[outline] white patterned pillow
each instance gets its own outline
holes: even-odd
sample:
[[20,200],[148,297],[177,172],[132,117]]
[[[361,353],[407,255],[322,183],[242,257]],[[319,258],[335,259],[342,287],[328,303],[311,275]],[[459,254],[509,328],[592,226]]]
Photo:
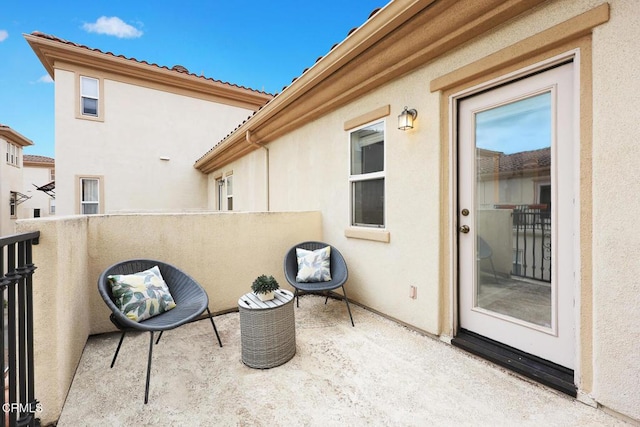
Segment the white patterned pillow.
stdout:
[[330,265],[330,246],[325,247],[314,251],[296,248],[296,252],[298,267],[298,273],[296,277],[296,282],[323,282],[331,280]]
[[148,270],[128,275],[112,275],[108,276],[111,285],[112,293],[116,300],[116,306],[130,319],[134,321],[139,322],[167,311],[175,307],[176,305],[165,282],[162,277],[157,265]]

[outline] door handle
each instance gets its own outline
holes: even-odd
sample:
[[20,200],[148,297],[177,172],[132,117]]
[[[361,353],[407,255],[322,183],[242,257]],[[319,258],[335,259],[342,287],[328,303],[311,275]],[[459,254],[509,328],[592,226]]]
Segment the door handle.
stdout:
[[469,233],[470,229],[468,225],[462,225],[459,230],[460,232],[465,234]]

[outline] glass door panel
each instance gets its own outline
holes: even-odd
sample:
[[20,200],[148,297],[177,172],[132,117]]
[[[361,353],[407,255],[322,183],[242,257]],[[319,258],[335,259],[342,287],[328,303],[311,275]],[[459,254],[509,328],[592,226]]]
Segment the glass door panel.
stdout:
[[552,90],[543,92],[484,110],[475,113],[476,190],[476,272],[475,307],[547,328],[552,326],[553,299],[551,283],[551,226],[552,222],[551,197]]

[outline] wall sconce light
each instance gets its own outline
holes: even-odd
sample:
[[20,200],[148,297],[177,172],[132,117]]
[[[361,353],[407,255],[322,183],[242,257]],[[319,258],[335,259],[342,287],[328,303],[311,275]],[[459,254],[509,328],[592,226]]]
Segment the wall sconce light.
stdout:
[[403,130],[412,129],[414,124],[414,120],[416,119],[417,115],[417,110],[413,109],[409,109],[405,106],[404,110],[402,112],[398,117],[398,129]]

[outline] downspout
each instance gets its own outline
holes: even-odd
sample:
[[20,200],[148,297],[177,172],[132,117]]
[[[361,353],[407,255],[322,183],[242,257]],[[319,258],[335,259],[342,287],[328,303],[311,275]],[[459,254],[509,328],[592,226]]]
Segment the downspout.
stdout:
[[245,136],[246,140],[249,144],[254,145],[265,150],[266,156],[265,155],[266,183],[266,208],[267,212],[270,211],[270,187],[269,178],[270,174],[269,165],[270,164],[269,159],[269,149],[266,147],[253,140],[251,135],[250,130],[247,130]]

